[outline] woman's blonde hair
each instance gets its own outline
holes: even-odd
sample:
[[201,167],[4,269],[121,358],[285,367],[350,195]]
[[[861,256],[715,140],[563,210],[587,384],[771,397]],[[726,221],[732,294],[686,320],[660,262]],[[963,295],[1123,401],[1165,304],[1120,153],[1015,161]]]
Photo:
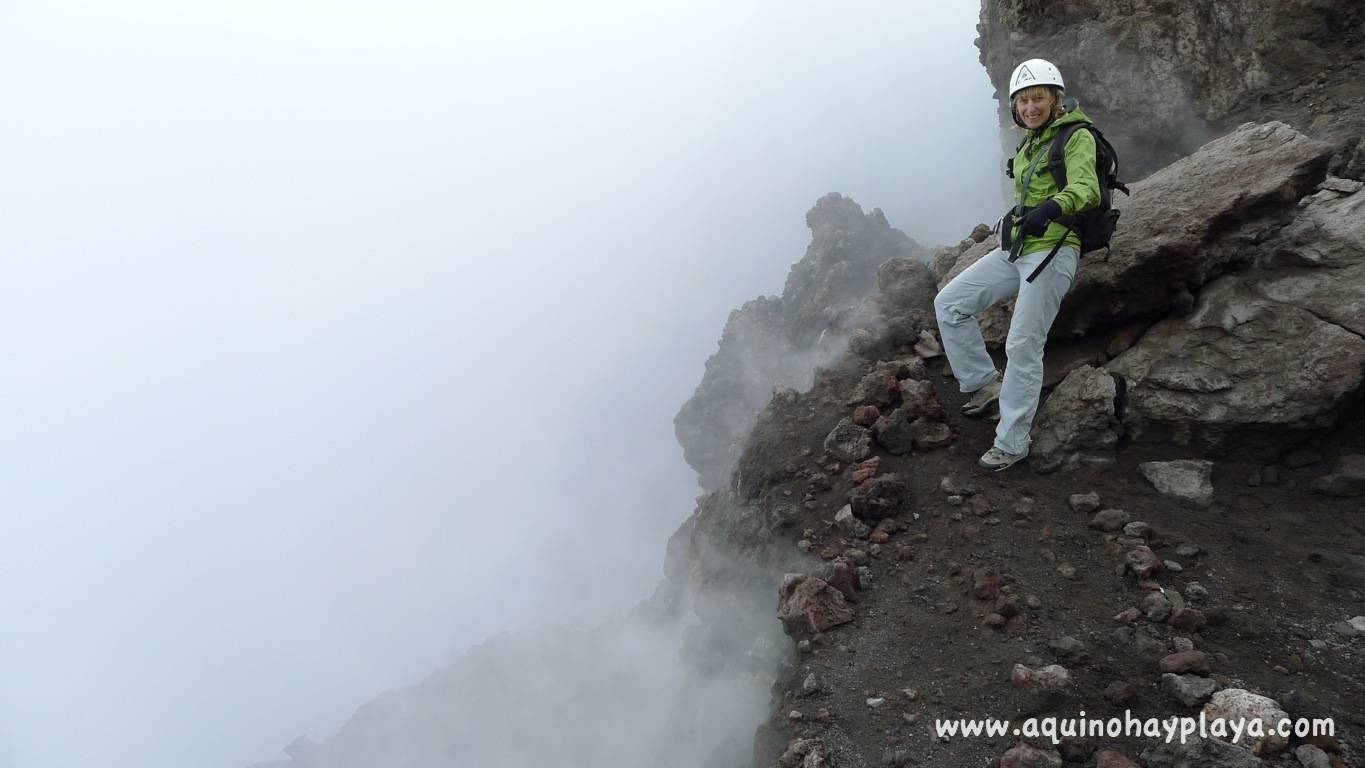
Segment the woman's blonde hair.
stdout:
[[1040,85],[1034,85],[1023,89],[1015,93],[1011,100],[1011,111],[1017,109],[1017,100],[1021,97],[1048,94],[1054,94],[1052,118],[1056,119],[1067,112],[1063,104],[1065,97],[1065,91],[1054,86]]

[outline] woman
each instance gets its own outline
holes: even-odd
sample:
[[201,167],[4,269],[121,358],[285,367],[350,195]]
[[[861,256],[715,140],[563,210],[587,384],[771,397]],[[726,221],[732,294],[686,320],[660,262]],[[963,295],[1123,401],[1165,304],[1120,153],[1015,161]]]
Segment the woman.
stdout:
[[[973,394],[961,410],[968,416],[982,415],[998,402],[1000,415],[993,446],[980,459],[980,466],[993,472],[1008,469],[1028,455],[1031,427],[1041,393],[1044,343],[1062,300],[1072,283],[1080,252],[1080,237],[1066,225],[1072,215],[1097,205],[1101,200],[1096,168],[1095,139],[1088,130],[1075,130],[1064,149],[1067,185],[1061,190],[1046,167],[1048,151],[1057,132],[1068,123],[1091,122],[1078,107],[1064,108],[1064,81],[1054,64],[1034,58],[1019,65],[1012,74],[1009,94],[1014,122],[1027,132],[1013,161],[1015,207],[1001,221],[1001,238],[1012,247],[995,249],[958,275],[935,297],[935,309],[945,352],[962,392]],[[1017,295],[1006,343],[1007,364],[1003,379],[987,352],[975,314],[993,305]],[[1055,257],[1043,264],[1055,247]]]

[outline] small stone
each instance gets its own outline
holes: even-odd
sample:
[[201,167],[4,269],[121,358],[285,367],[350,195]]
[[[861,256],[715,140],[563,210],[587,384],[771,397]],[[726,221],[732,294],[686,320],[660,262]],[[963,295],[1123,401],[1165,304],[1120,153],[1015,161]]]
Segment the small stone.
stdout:
[[1096,768],[1139,768],[1137,763],[1136,763],[1121,753],[1111,750],[1102,750],[1096,754]]
[[1004,627],[1006,623],[1006,618],[997,613],[992,612],[987,614],[983,620],[986,626],[996,629],[1000,629]]
[[883,765],[895,768],[900,768],[910,765],[914,755],[907,749],[896,749],[888,748],[883,751],[882,760]]
[[1181,543],[1176,549],[1177,556],[1184,558],[1192,558],[1201,554],[1203,550],[1198,545],[1191,543]]
[[1120,706],[1131,700],[1135,693],[1134,685],[1125,681],[1115,681],[1106,687],[1104,694],[1105,698],[1116,706]]
[[1164,673],[1161,678],[1161,686],[1163,691],[1188,707],[1200,706],[1212,696],[1216,689],[1216,683],[1211,679],[1192,674],[1186,674]]
[[1145,579],[1149,577],[1160,568],[1160,562],[1150,548],[1146,546],[1139,546],[1129,551],[1125,556],[1125,561],[1131,572],[1141,579]]
[[1197,604],[1207,604],[1209,597],[1207,589],[1197,582],[1192,582],[1185,586],[1184,595],[1190,603]]
[[1351,623],[1342,621],[1334,623],[1328,626],[1329,630],[1342,637],[1352,639],[1359,636],[1362,633],[1354,627]]
[[1086,647],[1084,643],[1071,636],[1064,636],[1059,638],[1049,639],[1048,644],[1049,648],[1060,658],[1068,660],[1083,658],[1086,652]]
[[846,504],[835,513],[834,522],[837,528],[847,535],[857,538],[866,538],[871,532],[871,528],[856,517],[853,512],[852,506]]
[[1022,742],[1010,748],[1000,759],[999,768],[1061,768],[1063,761],[1059,753],[1054,750],[1044,749]]
[[1350,619],[1348,623],[1360,633],[1365,633],[1365,615],[1357,616]]
[[1178,562],[1171,560],[1163,560],[1163,567],[1168,571],[1177,573],[1183,571],[1183,567]]
[[811,673],[804,679],[802,687],[803,693],[806,695],[814,694],[820,690],[820,686],[817,678],[815,674]]
[[1123,624],[1131,624],[1135,622],[1142,616],[1142,612],[1138,608],[1130,607],[1112,617],[1116,623]]
[[953,476],[943,476],[940,481],[939,486],[940,491],[948,495],[969,496],[975,495],[978,491],[977,486],[970,482],[964,482]]
[[884,697],[874,697],[866,699],[866,705],[871,708],[880,708],[886,703]]
[[976,598],[982,600],[993,600],[998,594],[1002,581],[1000,576],[992,571],[985,569],[978,569],[973,572],[973,593]]
[[839,460],[848,462],[859,461],[867,457],[871,451],[872,441],[872,433],[867,428],[857,425],[849,418],[844,418],[825,438],[823,445],[825,451]]
[[1028,608],[1032,610],[1039,610],[1042,606],[1042,601],[1035,595],[1028,595],[1026,598],[1025,603]]
[[1019,604],[1019,598],[1015,595],[1009,595],[1003,594],[996,600],[995,612],[1008,619],[1018,615],[1021,611]]
[[863,427],[870,427],[877,421],[881,414],[876,405],[866,405],[855,408],[852,417],[853,423]]
[[1207,675],[1211,673],[1209,654],[1204,652],[1192,650],[1174,652],[1159,661],[1159,668],[1162,673],[1184,674],[1189,673]]
[[1130,522],[1130,515],[1123,509],[1104,509],[1096,513],[1087,526],[1091,528],[1107,532],[1116,532],[1121,530]]
[[1206,626],[1208,622],[1207,617],[1202,611],[1192,608],[1184,608],[1173,611],[1167,620],[1172,627],[1187,631],[1196,631]]
[[1332,763],[1328,755],[1319,747],[1308,744],[1302,744],[1294,750],[1295,757],[1303,768],[1331,768]]
[[880,456],[873,456],[857,465],[851,475],[851,480],[855,485],[860,484],[874,477],[880,472],[881,460]]
[[1063,691],[1071,686],[1071,676],[1067,669],[1059,665],[1054,664],[1037,669],[1033,669],[1021,664],[1016,663],[1011,672],[1011,684],[1019,688],[1031,690],[1054,691]]
[[1188,638],[1178,636],[1173,638],[1172,639],[1172,645],[1177,652],[1194,650],[1194,642]]
[[1063,564],[1057,568],[1057,573],[1064,578],[1072,580],[1076,579],[1077,575],[1076,567],[1067,564]]
[[1073,494],[1068,497],[1068,503],[1072,510],[1078,513],[1087,514],[1099,509],[1100,503],[1099,493],[1093,492],[1082,494]]
[[798,710],[792,710],[788,715],[788,719],[794,721],[799,721],[803,719],[803,714]]
[[1170,616],[1172,608],[1170,602],[1165,595],[1159,592],[1147,593],[1142,602],[1142,608],[1148,620],[1157,623],[1163,622]]
[[1123,536],[1144,539],[1150,539],[1153,532],[1151,527],[1148,523],[1141,521],[1136,521],[1126,524],[1123,528]]

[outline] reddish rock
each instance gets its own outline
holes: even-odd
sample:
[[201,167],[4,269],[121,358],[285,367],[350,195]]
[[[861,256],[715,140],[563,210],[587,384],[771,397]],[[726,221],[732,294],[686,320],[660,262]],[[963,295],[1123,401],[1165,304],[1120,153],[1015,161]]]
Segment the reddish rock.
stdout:
[[895,473],[889,473],[871,479],[857,486],[850,495],[850,502],[853,512],[861,519],[880,519],[894,516],[909,499],[910,495],[909,488],[899,480]]
[[854,611],[840,591],[821,579],[797,574],[787,574],[779,590],[780,597],[778,615],[788,635],[799,638],[821,633],[854,619]]
[[1137,763],[1120,753],[1112,750],[1103,750],[1096,754],[1096,768],[1139,768]]
[[875,456],[858,464],[852,473],[851,478],[854,484],[860,484],[874,477],[880,472],[881,458]]
[[1169,624],[1175,628],[1190,631],[1195,631],[1207,625],[1208,621],[1204,613],[1198,609],[1188,608],[1183,608],[1172,613],[1168,620]]
[[853,422],[859,426],[868,427],[872,426],[881,415],[879,409],[874,405],[858,406],[854,411],[853,416]]
[[1207,675],[1211,673],[1210,658],[1207,653],[1196,650],[1188,650],[1170,654],[1160,660],[1159,667],[1162,673],[1184,674],[1189,673]]
[[979,600],[990,600],[995,598],[998,594],[1002,581],[999,575],[991,571],[983,569],[978,569],[973,572],[973,595]]
[[900,391],[902,399],[901,408],[911,420],[923,417],[931,419],[941,419],[943,415],[943,410],[935,394],[932,383],[926,380],[908,379],[900,382]]

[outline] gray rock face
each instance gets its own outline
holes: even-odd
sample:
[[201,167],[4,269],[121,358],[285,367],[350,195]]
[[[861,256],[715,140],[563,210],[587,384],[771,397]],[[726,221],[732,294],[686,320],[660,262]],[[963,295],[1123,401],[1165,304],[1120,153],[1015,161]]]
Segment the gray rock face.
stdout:
[[1207,285],[1192,315],[1159,321],[1134,347],[1108,364],[1107,369],[1128,382],[1128,398],[1122,421],[1128,435],[1135,440],[1189,444],[1205,451],[1263,453],[1265,442],[1276,443],[1333,424],[1338,407],[1361,386],[1365,362],[1365,339],[1342,326],[1324,320],[1308,309],[1266,298],[1250,277],[1228,276]]
[[1110,255],[1083,259],[1073,286],[1054,324],[1053,336],[1079,335],[1097,324],[1113,325],[1129,320],[1162,316],[1176,308],[1183,294],[1197,289],[1216,275],[1249,259],[1247,250],[1261,233],[1293,215],[1297,201],[1306,195],[1324,178],[1332,146],[1313,140],[1280,122],[1246,124],[1132,186],[1132,197],[1117,196],[1115,206],[1123,212]]
[[[1001,126],[1012,126],[1005,98],[1008,78],[1017,62],[1043,54],[1063,71],[1069,94],[1078,97],[1123,154],[1123,169],[1136,180],[1245,120],[1280,119],[1343,146],[1343,165],[1365,122],[1365,109],[1353,78],[1358,76],[1347,63],[1360,48],[1360,39],[1341,32],[1365,26],[1361,4],[1352,0],[1320,0],[1308,11],[1302,6],[1270,0],[1238,0],[1219,13],[1199,4],[1172,4],[1149,0],[1118,4],[1096,0],[1052,4],[1013,0],[984,0],[977,47],[1001,101]],[[1018,132],[1002,141],[1011,148]]]
[[[834,193],[821,198],[805,217],[813,237],[803,258],[791,268],[781,297],[758,297],[730,314],[721,337],[718,351],[707,360],[702,381],[674,419],[675,432],[688,464],[698,472],[700,486],[709,491],[723,486],[740,454],[755,417],[771,399],[775,384],[805,391],[812,383],[814,370],[844,353],[846,340],[859,325],[850,308],[873,298],[878,290],[878,267],[891,258],[926,261],[929,251],[890,225],[879,208],[865,214],[856,202]],[[927,278],[927,270],[919,270],[919,277]]]
[[1156,489],[1160,494],[1192,502],[1201,506],[1208,506],[1213,501],[1213,489],[1211,478],[1213,464],[1209,461],[1199,460],[1175,460],[1162,462],[1144,462],[1139,465],[1139,471]]
[[1106,371],[1083,365],[1069,374],[1040,407],[1032,431],[1033,441],[1030,448],[1030,461],[1035,471],[1044,473],[1066,468],[1074,468],[1083,463],[1111,460],[1121,429],[1115,410],[1117,386],[1113,378]]

